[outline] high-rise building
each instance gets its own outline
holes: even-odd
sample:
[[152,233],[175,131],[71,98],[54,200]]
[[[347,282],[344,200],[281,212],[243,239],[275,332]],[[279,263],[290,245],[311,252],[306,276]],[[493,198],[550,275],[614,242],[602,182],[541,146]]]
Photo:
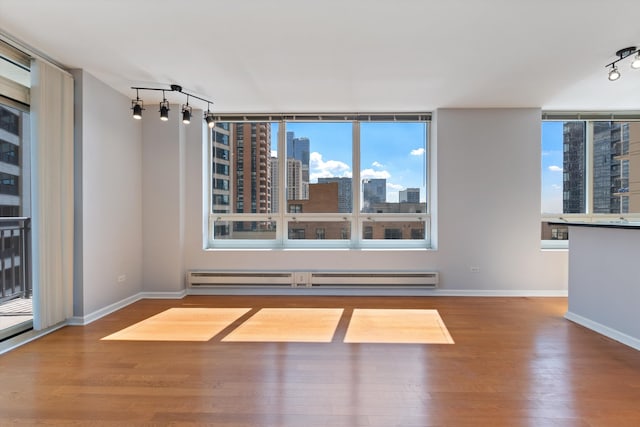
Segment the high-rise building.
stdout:
[[230,213],[232,208],[231,203],[231,160],[230,137],[229,123],[217,123],[212,130],[212,148],[211,157],[212,167],[211,171],[212,179],[212,204],[211,208],[213,213]]
[[353,204],[352,179],[344,177],[328,177],[324,178],[318,178],[318,184],[326,183],[330,183],[334,182],[338,183],[338,212],[343,213],[351,213]]
[[296,138],[294,132],[288,131],[286,136],[287,142],[286,147],[287,159],[295,159],[301,162],[302,185],[299,187],[307,189],[301,193],[299,199],[308,199],[309,196],[308,191],[308,186],[310,178],[309,168],[310,162],[310,140],[306,137],[302,137]]
[[278,178],[279,170],[279,165],[278,158],[272,156],[270,159],[271,168],[270,169],[271,180],[270,178],[271,186],[271,206],[272,212],[279,212],[279,182]]
[[305,188],[302,176],[302,164],[300,160],[292,158],[287,158],[286,162],[287,172],[286,178],[287,184],[287,200],[305,200],[309,198],[305,196],[307,192],[305,191],[308,187]]
[[[23,131],[28,125],[25,126],[23,122],[25,121],[24,113],[7,106],[0,106],[0,216],[9,217],[15,217],[24,215],[23,208],[23,198],[27,194],[21,194],[22,166],[20,162],[21,147],[23,140],[22,136]],[[26,122],[28,124],[28,116]]]
[[563,124],[563,148],[564,152],[563,157],[563,213],[586,213],[586,175],[585,171],[586,163],[586,123],[579,121],[570,121]]
[[407,188],[407,189],[399,191],[399,203],[420,203],[420,188]]
[[386,202],[386,179],[376,179],[362,179],[363,201],[362,212],[372,212],[373,205],[377,203],[382,203]]
[[[269,123],[236,123],[232,125],[233,130],[231,134],[233,145],[233,169],[232,173],[234,210],[235,213],[271,213],[271,176],[270,172],[271,166],[271,129]],[[259,225],[255,223],[244,223],[238,222],[233,225],[237,230],[244,229],[250,225],[252,229]]]

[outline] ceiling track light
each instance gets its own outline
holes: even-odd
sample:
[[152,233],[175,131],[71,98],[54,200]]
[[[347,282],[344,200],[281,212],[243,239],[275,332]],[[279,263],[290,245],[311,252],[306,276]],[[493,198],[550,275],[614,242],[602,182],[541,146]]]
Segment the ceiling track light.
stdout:
[[610,68],[608,75],[608,80],[613,81],[618,80],[621,76],[621,75],[616,65],[617,63],[630,56],[636,54],[635,58],[633,59],[631,64],[631,68],[636,69],[640,69],[640,49],[633,46],[621,49],[616,52],[616,56],[618,56],[618,59],[606,65],[605,68]]
[[209,128],[213,128],[215,125],[215,120],[213,114],[210,110],[210,103],[208,103],[207,108],[207,110],[204,115],[204,119],[207,124]]
[[136,90],[136,99],[132,101],[132,106],[131,108],[133,112],[133,118],[138,120],[142,118],[142,112],[144,109],[143,100],[139,99],[138,90]]
[[170,84],[168,88],[159,88],[133,87],[131,88],[136,90],[136,99],[132,101],[133,118],[141,120],[144,107],[143,101],[139,97],[139,90],[162,91],[163,100],[159,104],[160,119],[163,121],[168,121],[170,108],[168,100],[166,99],[165,92],[168,91],[177,92],[186,95],[186,102],[182,107],[182,122],[189,125],[192,115],[192,108],[189,104],[189,97],[194,98],[207,103],[207,110],[204,116],[204,120],[211,129],[214,125],[214,118],[213,114],[210,110],[210,107],[213,102],[204,98],[183,91],[182,86],[175,84]]
[[160,119],[163,121],[168,121],[169,117],[168,118],[168,113],[170,110],[168,101],[166,99],[165,94],[163,89],[163,101],[161,101],[159,105]]
[[183,123],[185,124],[189,124],[191,119],[192,112],[192,108],[189,105],[189,96],[187,93],[187,101],[185,105],[183,105],[182,110]]

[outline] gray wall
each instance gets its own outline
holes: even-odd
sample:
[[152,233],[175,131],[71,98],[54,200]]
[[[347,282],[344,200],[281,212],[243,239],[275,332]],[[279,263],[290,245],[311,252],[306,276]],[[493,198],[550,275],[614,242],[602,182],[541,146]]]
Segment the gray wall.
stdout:
[[[437,213],[437,250],[355,251],[333,250],[257,250],[240,252],[232,250],[203,250],[202,229],[204,207],[202,203],[203,157],[201,140],[189,140],[186,149],[186,189],[187,193],[184,262],[185,269],[233,269],[302,270],[344,269],[365,270],[374,267],[378,269],[434,270],[441,272],[441,289],[504,294],[530,292],[567,291],[567,251],[540,251],[540,201],[541,111],[536,108],[526,109],[496,109],[440,110],[436,112],[432,131],[433,157],[437,159],[437,197],[433,202]],[[471,266],[480,268],[480,272],[470,272]]]
[[[84,316],[139,293],[142,288],[142,223],[141,124],[131,119],[129,108],[130,100],[84,71],[74,70],[76,118],[75,139],[75,173],[76,177],[75,224],[76,237],[75,242],[74,316]],[[126,276],[125,281],[117,281],[121,276]]]
[[[178,106],[173,106],[170,122],[160,122],[149,109],[141,122],[130,119],[130,99],[106,86],[85,72],[77,71],[76,76],[78,114],[77,141],[77,173],[81,178],[77,205],[78,263],[75,291],[75,316],[85,316],[144,292],[178,294],[184,290],[184,273],[191,269],[222,269],[315,270],[331,269],[432,270],[441,272],[441,292],[491,295],[563,293],[567,288],[567,251],[540,251],[540,109],[445,109],[435,112],[432,130],[432,158],[438,160],[432,167],[437,172],[432,187],[437,250],[203,250],[203,227],[206,221],[203,193],[206,129],[195,120],[187,127],[178,120]],[[120,283],[116,279],[123,274],[128,278]],[[479,268],[480,272],[470,272],[471,266]]]

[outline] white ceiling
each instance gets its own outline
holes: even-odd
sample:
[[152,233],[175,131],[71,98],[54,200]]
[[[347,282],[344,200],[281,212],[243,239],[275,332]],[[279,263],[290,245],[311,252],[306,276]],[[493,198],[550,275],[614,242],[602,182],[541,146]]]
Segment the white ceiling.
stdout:
[[[181,84],[186,90],[214,101],[215,112],[410,112],[459,107],[541,107],[547,110],[640,110],[640,70],[630,70],[628,59],[620,64],[622,79],[609,83],[605,65],[615,59],[616,50],[629,46],[640,46],[640,0],[255,0],[0,0],[0,31],[70,68],[81,68],[130,97],[135,96],[132,85]],[[140,95],[149,103],[151,94]]]

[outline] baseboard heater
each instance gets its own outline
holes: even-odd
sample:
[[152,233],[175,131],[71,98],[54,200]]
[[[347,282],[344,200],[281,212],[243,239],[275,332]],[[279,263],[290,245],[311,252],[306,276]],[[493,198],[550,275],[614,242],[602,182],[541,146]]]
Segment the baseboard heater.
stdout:
[[209,271],[199,270],[187,272],[187,283],[190,288],[241,287],[281,287],[332,288],[403,287],[432,289],[437,287],[439,283],[439,272],[390,271],[380,272],[370,271],[366,272],[360,271],[298,271],[284,272],[262,271]]

